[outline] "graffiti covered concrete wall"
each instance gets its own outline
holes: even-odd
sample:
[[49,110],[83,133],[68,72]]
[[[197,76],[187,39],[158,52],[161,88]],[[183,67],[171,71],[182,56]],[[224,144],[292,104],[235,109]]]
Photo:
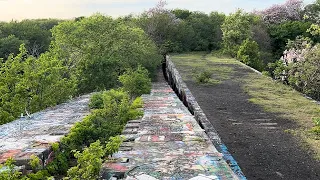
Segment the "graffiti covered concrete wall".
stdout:
[[167,56],[163,66],[164,75],[166,79],[172,88],[179,97],[184,104],[194,116],[197,121],[200,125],[205,131],[211,141],[219,152],[223,154],[223,158],[227,161],[234,172],[238,175],[240,179],[246,179],[240,168],[237,163],[221,140],[217,132],[206,116],[194,97],[183,80],[181,76],[175,66],[173,62],[171,61],[169,56]]

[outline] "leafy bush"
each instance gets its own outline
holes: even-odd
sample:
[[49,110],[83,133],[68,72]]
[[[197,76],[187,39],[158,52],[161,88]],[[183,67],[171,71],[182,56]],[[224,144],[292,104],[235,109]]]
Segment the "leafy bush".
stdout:
[[[4,166],[5,165],[7,169],[3,171],[0,172],[0,179],[3,180],[16,180],[20,179],[20,177],[22,173],[18,171],[15,168],[15,164],[14,166],[15,161],[11,158],[10,158],[5,162]],[[2,167],[0,163],[0,165],[0,170]]]
[[64,139],[63,137],[62,143],[70,149],[74,149],[81,150],[84,146],[88,146],[92,143],[99,139],[103,143],[107,141],[112,136],[120,135],[124,127],[128,120],[137,118],[142,115],[142,111],[137,110],[136,107],[141,104],[139,99],[132,101],[136,104],[130,103],[130,96],[125,92],[121,90],[115,90],[111,90],[102,92],[99,96],[101,96],[103,102],[103,106],[99,109],[93,110],[91,114],[84,118],[84,120],[75,124],[71,129],[70,133]]
[[196,82],[199,83],[204,84],[209,83],[212,75],[213,74],[209,71],[204,71],[200,73],[195,76]]
[[259,46],[258,45],[255,41],[252,41],[248,39],[244,40],[246,41],[243,41],[239,49],[237,54],[237,58],[242,62],[249,66],[254,68],[260,71],[263,70],[263,64],[260,58]]
[[105,152],[107,156],[111,155],[119,150],[120,145],[121,145],[125,138],[122,136],[116,136],[114,137],[110,137],[109,141],[106,145],[105,150]]
[[98,92],[100,93],[96,93],[91,96],[89,106],[92,109],[99,109],[103,108],[103,103],[102,92]]
[[105,152],[103,148],[103,146],[101,146],[99,139],[97,142],[91,143],[89,147],[84,149],[85,150],[81,153],[80,151],[76,151],[74,155],[77,159],[78,164],[76,165],[78,166],[73,167],[68,170],[68,177],[64,178],[65,180],[69,179],[73,180],[78,179],[98,179],[99,174],[102,164],[102,157],[104,156]]
[[61,61],[52,57],[49,53],[42,54],[38,59],[27,55],[27,51],[23,44],[21,45],[19,54],[15,56],[11,55],[6,62],[0,64],[0,125],[11,121],[23,114],[36,112],[45,108],[62,102],[66,100],[75,93],[75,87],[76,83],[73,77],[66,78],[68,75],[68,71]]
[[40,163],[40,158],[35,155],[31,155],[31,159],[29,163],[31,166],[33,171],[35,172],[39,170],[41,167],[42,169],[42,165]]
[[127,70],[127,72],[120,76],[119,75],[119,80],[122,84],[123,85],[123,89],[128,92],[130,96],[135,97],[139,96],[143,94],[149,94],[151,90],[151,80],[149,77],[149,75],[148,70],[140,66],[134,71],[131,69]]

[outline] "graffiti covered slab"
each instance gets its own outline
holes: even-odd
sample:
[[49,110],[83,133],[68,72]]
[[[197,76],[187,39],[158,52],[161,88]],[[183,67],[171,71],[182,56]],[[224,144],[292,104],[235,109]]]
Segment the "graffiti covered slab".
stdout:
[[202,128],[198,124],[194,117],[184,105],[169,86],[165,82],[153,83],[153,88],[151,94],[143,96],[144,104],[144,116],[141,120],[137,120],[129,122],[126,127],[123,134],[127,137],[127,141],[122,144],[119,152],[113,155],[114,160],[103,163],[102,179],[124,179],[131,180],[148,179],[152,180],[161,179],[180,180],[184,179],[188,180],[199,179],[217,179],[221,180],[228,179],[238,179],[228,164],[223,158],[223,154],[217,151]]
[[0,164],[4,163],[8,158],[13,157],[16,161],[16,165],[27,167],[31,155],[37,155],[42,160],[42,164],[45,165],[52,155],[51,150],[51,144],[55,142],[59,142],[61,138],[68,133],[73,124],[83,119],[89,112],[88,104],[90,95],[85,95],[68,102],[31,115],[31,117],[25,117],[0,126]]

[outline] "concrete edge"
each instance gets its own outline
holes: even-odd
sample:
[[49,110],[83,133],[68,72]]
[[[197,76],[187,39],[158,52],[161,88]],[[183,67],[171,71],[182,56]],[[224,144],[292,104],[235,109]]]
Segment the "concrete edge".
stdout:
[[166,56],[165,63],[164,61],[162,67],[165,78],[169,84],[183,103],[189,110],[194,116],[199,125],[204,129],[210,140],[212,142],[219,152],[223,154],[223,157],[235,174],[242,180],[246,180],[246,178],[236,161],[230,153],[227,148],[222,142],[217,132],[213,126],[207,118],[203,111],[190,91],[180,75],[174,64],[171,60],[169,56]]

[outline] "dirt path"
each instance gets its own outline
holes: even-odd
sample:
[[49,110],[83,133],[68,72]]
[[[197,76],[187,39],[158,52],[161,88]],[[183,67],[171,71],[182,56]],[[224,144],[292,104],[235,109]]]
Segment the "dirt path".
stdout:
[[[288,179],[293,180],[302,179],[307,180],[312,179],[316,180],[320,179],[320,163],[312,158],[312,156],[300,147],[297,139],[290,134],[284,131],[297,125],[292,121],[283,119],[274,114],[265,112],[262,108],[248,101],[250,97],[245,93],[241,87],[241,83],[236,79],[244,77],[252,71],[235,64],[226,64],[224,68],[227,66],[233,68],[233,72],[229,77],[214,85],[208,86],[199,85],[190,78],[190,74],[192,67],[200,67],[195,64],[188,63],[187,65],[182,62],[183,58],[178,60],[173,59],[180,73],[184,78],[186,83],[207,116],[216,129],[229,150],[237,161],[248,179],[256,179],[260,180],[273,179]],[[186,70],[188,65],[190,70]]]

